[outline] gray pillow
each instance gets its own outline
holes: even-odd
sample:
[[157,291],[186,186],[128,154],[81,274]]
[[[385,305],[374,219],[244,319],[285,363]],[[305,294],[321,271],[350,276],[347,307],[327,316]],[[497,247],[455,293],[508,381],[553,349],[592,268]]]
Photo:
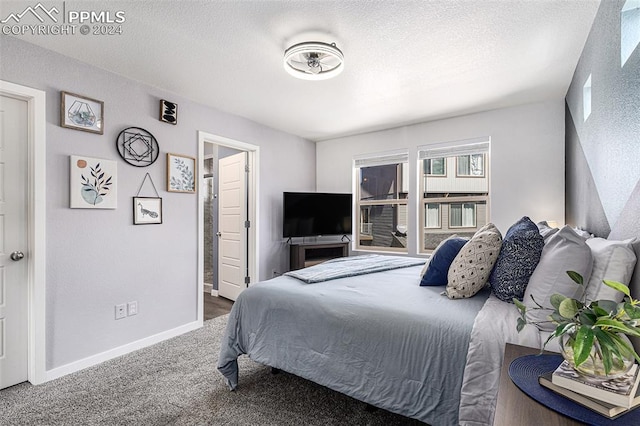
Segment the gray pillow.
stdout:
[[486,284],[497,259],[499,254],[502,242],[502,236],[499,230],[491,222],[476,232],[472,238],[463,247],[454,259],[449,269],[448,276],[448,282],[444,293],[451,299],[467,298],[471,297],[481,290]]
[[619,303],[623,300],[624,294],[603,284],[603,280],[607,280],[618,281],[628,286],[636,263],[636,257],[633,246],[635,239],[629,239],[621,241],[617,241],[595,237],[587,239],[586,243],[590,248],[593,258],[593,267],[590,279],[586,285],[586,303],[596,300],[613,300]]
[[[568,224],[550,237],[543,249],[540,260],[530,279],[525,291],[523,303],[530,309],[537,306],[530,297],[534,296],[536,302],[545,307],[551,308],[550,297],[555,293],[580,300],[586,287],[574,283],[566,272],[570,270],[575,271],[582,275],[585,283],[588,283],[591,273],[593,261],[591,251],[584,238],[576,233]],[[547,310],[527,310],[527,320],[540,323],[539,327],[543,330],[552,332],[555,328],[555,324],[551,323],[548,318],[551,311]]]

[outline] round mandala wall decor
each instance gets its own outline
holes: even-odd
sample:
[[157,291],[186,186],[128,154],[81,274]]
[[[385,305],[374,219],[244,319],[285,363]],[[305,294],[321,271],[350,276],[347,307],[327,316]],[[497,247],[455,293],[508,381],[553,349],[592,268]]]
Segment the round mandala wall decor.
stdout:
[[158,157],[159,153],[159,147],[157,141],[153,135],[144,129],[136,127],[130,127],[121,131],[116,140],[116,144],[119,154],[123,160],[132,165],[138,167],[145,167],[154,163]]

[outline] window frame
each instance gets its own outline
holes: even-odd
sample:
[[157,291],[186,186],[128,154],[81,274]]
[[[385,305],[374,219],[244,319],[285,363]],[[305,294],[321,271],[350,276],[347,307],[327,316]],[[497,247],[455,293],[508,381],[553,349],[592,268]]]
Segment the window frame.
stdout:
[[[477,226],[477,202],[465,201],[467,202],[453,202],[449,203],[449,229],[475,229]],[[462,219],[461,225],[453,225],[452,222],[453,205],[460,205],[462,210],[464,211],[464,205],[473,205],[473,225],[464,225],[463,215],[461,212],[461,221]]]
[[[354,159],[353,168],[354,205],[353,228],[356,232],[353,242],[352,249],[356,251],[409,254],[409,243],[402,247],[369,246],[360,244],[363,235],[368,239],[373,239],[373,232],[369,235],[361,233],[362,219],[362,207],[369,207],[390,205],[395,207],[406,206],[407,216],[406,221],[408,229],[413,228],[410,226],[408,213],[409,203],[408,183],[410,174],[408,150],[401,150],[388,153],[373,154]],[[362,200],[362,169],[368,167],[389,166],[394,164],[397,168],[393,194],[397,198],[374,200]],[[390,231],[395,233],[397,229]],[[368,223],[374,224],[370,220]]]
[[[423,176],[439,177],[443,178],[447,177],[447,162],[445,157],[440,157],[436,158],[431,158],[422,160],[423,164],[422,165],[422,170]],[[442,158],[443,162],[443,173],[441,174],[434,174],[432,171],[433,167],[431,161],[433,160],[437,160]],[[426,161],[429,161],[430,166],[429,168],[429,172],[425,172],[424,169],[424,165]]]
[[[477,153],[475,154],[471,154],[457,155],[455,156],[456,166],[456,177],[465,178],[486,178],[486,153]],[[471,155],[482,155],[482,175],[475,175],[471,174]],[[469,157],[469,174],[461,174],[459,168],[459,157]]]
[[[430,255],[440,242],[451,235],[458,233],[463,236],[472,235],[477,229],[490,221],[491,187],[490,183],[491,169],[491,138],[487,136],[477,138],[461,140],[431,143],[417,146],[417,157],[416,166],[419,172],[418,176],[414,176],[417,187],[416,191],[415,210],[417,227],[413,233],[417,242],[415,249],[417,255]],[[447,179],[432,179],[439,176],[431,176],[424,174],[423,159],[444,158],[449,172],[454,166],[457,170],[457,157],[474,154],[482,155],[482,176],[457,176],[456,170],[448,174]],[[451,214],[450,203],[474,203],[474,227],[450,227]],[[440,203],[440,228],[426,227],[426,204]]]
[[[425,210],[424,215],[423,228],[426,229],[442,229],[442,203],[438,202],[437,203],[431,202],[425,202],[427,203],[423,203],[423,205]],[[436,226],[430,226],[426,223],[428,214],[427,216],[426,208],[427,210],[429,205],[437,205],[438,209],[438,213],[437,216],[438,218],[438,222]]]

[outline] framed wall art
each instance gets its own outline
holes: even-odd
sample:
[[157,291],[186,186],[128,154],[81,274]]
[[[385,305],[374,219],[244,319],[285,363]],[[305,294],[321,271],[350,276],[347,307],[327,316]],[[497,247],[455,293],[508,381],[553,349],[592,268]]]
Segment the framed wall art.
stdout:
[[167,191],[171,192],[196,193],[196,162],[195,158],[171,153],[167,153]]
[[132,165],[138,167],[145,167],[149,166],[155,162],[159,155],[159,148],[158,143],[154,136],[146,130],[138,127],[130,127],[121,131],[116,140],[116,145],[119,154],[123,160]]
[[70,158],[70,208],[107,209],[113,209],[117,208],[117,161],[72,155]]
[[104,102],[75,94],[61,91],[60,123],[61,127],[69,128],[99,134],[103,134],[104,128]]
[[153,224],[162,224],[162,198],[158,197],[133,197],[133,209],[134,225]]
[[159,119],[164,122],[175,125],[177,124],[178,105],[176,103],[172,102],[162,99],[160,102],[160,114]]

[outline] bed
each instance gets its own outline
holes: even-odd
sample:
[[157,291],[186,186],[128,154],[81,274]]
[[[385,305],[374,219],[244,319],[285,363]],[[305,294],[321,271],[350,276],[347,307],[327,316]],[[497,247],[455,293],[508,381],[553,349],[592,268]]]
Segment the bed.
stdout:
[[[232,308],[217,366],[232,390],[239,386],[237,358],[245,353],[255,361],[302,377],[372,405],[434,425],[492,425],[504,347],[506,342],[539,348],[549,335],[530,325],[518,334],[515,327],[518,313],[514,305],[500,300],[485,287],[472,298],[451,300],[442,295],[443,287],[419,287],[423,259],[413,259],[414,265],[309,283],[290,276],[282,276],[254,285],[242,293]],[[635,228],[625,231],[614,231],[618,238],[639,234]],[[636,270],[631,288],[638,290],[639,275]],[[557,350],[555,342],[548,349]],[[636,255],[640,247],[635,243]]]

